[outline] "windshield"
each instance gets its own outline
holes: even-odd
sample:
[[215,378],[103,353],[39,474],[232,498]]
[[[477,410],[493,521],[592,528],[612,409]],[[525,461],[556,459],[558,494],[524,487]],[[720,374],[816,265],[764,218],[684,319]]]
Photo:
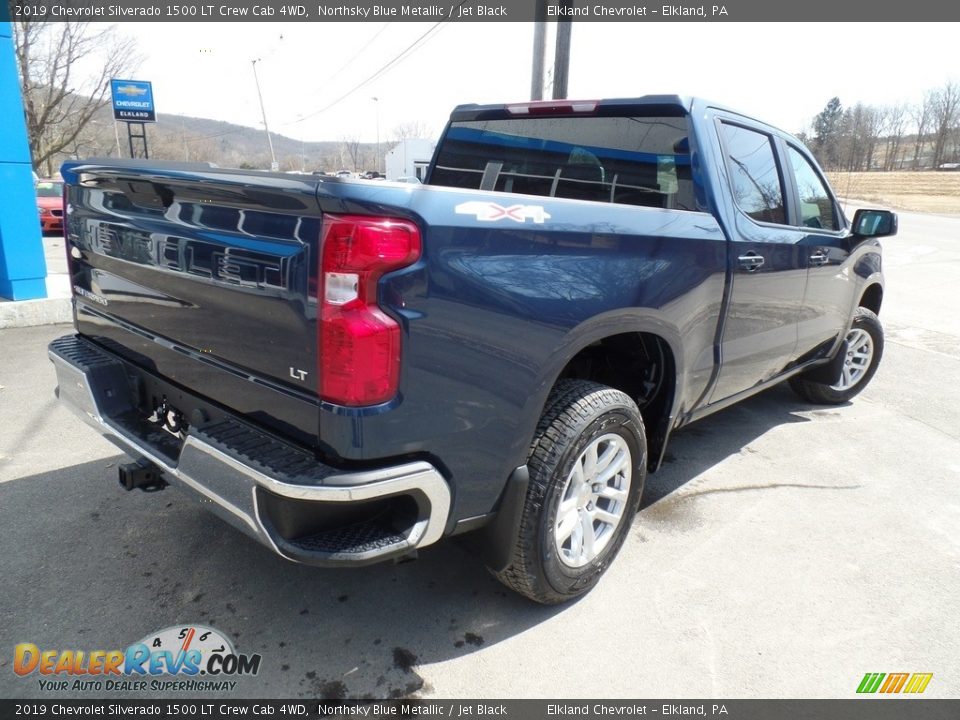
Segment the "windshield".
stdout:
[[61,198],[63,190],[63,183],[61,182],[45,181],[37,182],[36,191],[38,197],[52,197]]

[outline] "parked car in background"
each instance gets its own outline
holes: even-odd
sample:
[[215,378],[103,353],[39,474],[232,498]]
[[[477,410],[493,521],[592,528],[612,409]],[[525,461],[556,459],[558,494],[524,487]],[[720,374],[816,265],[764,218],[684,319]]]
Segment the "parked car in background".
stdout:
[[63,226],[63,182],[56,180],[39,180],[36,184],[37,205],[42,232],[62,232]]

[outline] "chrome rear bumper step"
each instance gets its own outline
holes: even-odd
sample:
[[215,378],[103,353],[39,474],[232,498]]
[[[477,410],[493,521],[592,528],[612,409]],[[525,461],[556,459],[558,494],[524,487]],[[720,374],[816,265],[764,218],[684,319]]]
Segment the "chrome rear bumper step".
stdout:
[[289,560],[324,566],[359,565],[403,556],[437,541],[444,534],[452,498],[447,482],[432,464],[420,460],[372,470],[344,471],[316,461],[312,454],[233,416],[188,429],[182,442],[146,422],[138,408],[130,375],[141,371],[77,335],[56,338],[47,352],[57,371],[59,398],[90,425],[133,458],[147,460],[162,470],[166,479],[194,492],[209,510]]

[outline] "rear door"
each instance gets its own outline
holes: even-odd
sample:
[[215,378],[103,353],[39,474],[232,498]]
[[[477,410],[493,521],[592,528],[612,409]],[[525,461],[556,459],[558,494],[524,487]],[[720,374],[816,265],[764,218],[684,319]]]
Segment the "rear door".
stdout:
[[787,196],[789,188],[777,150],[778,138],[761,127],[746,123],[742,118],[721,116],[716,125],[724,161],[721,168],[731,193],[733,223],[728,261],[731,269],[731,292],[721,345],[721,367],[710,402],[723,400],[776,375],[795,357],[798,343],[798,322],[803,302],[806,279],[806,257],[799,243],[801,236],[789,223]]

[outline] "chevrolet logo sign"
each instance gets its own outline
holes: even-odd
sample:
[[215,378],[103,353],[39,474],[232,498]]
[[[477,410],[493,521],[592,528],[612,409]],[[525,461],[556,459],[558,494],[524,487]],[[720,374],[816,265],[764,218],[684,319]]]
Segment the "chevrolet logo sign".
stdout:
[[116,86],[116,92],[121,95],[131,96],[135,97],[144,95],[148,92],[146,88],[132,85]]

